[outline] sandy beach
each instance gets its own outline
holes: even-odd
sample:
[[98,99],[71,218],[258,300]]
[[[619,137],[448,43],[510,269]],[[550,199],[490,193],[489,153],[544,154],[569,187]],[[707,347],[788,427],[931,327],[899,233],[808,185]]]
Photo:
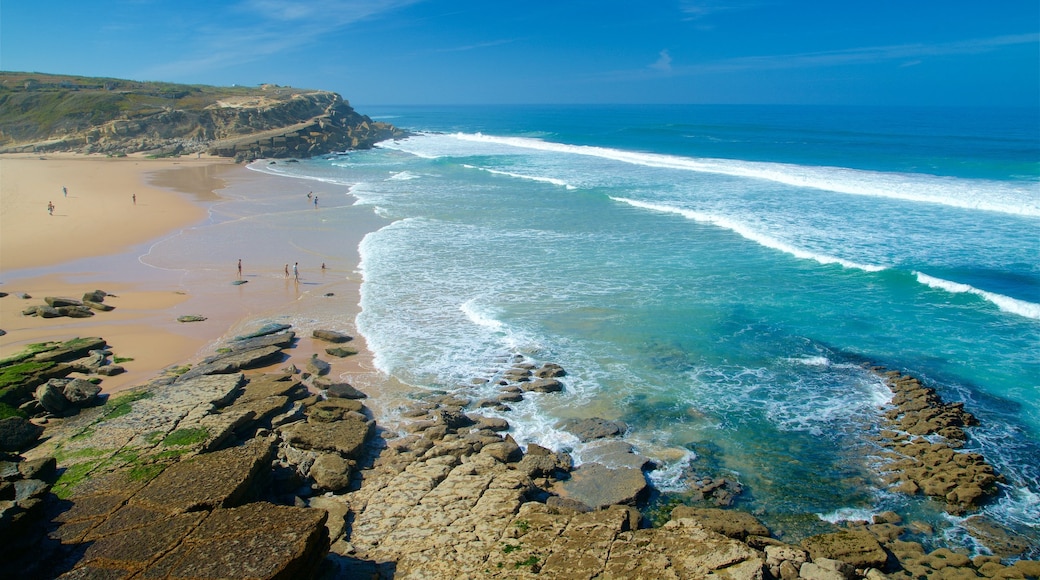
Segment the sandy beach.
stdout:
[[[305,289],[283,277],[283,263],[260,265],[261,254],[241,245],[228,250],[227,271],[201,268],[199,272],[151,267],[142,258],[154,245],[206,222],[209,209],[222,201],[221,192],[231,181],[246,190],[262,187],[312,187],[323,194],[317,185],[287,185],[291,181],[267,176],[219,158],[149,159],[141,157],[111,158],[64,154],[55,156],[0,156],[0,291],[9,294],[0,300],[0,356],[7,356],[34,342],[92,336],[104,337],[117,357],[132,359],[122,363],[126,373],[104,379],[104,392],[115,392],[145,383],[166,367],[190,363],[209,353],[208,347],[226,335],[232,335],[261,321],[289,315],[321,323],[324,304],[316,297],[335,296],[335,321],[329,322],[338,329],[353,333],[352,322],[357,310],[359,284],[356,251],[336,260],[335,267],[315,274],[315,265],[307,264]],[[83,319],[66,318],[46,319],[22,315],[22,310],[50,296],[77,298],[97,288],[113,295],[105,301],[116,309]],[[374,375],[366,351],[359,356],[334,361],[334,371],[352,378]],[[307,356],[321,348],[302,333],[296,356]],[[242,277],[251,284],[233,285],[235,259],[236,255],[246,264]],[[206,316],[204,322],[182,323],[176,319],[186,313]],[[378,223],[357,223],[358,237]],[[52,216],[47,211],[48,202],[55,204]]]

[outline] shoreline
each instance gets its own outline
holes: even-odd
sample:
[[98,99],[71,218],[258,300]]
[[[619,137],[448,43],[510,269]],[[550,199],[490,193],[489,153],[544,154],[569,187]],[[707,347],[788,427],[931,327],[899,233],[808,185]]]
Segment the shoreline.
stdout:
[[[200,359],[211,345],[255,322],[289,316],[311,318],[320,296],[331,293],[343,330],[357,335],[353,323],[358,310],[360,279],[356,276],[357,256],[319,274],[303,270],[303,291],[283,280],[281,266],[255,270],[259,260],[242,248],[244,286],[231,286],[235,264],[229,260],[227,272],[171,270],[144,263],[157,245],[213,223],[213,208],[230,200],[229,190],[259,187],[303,187],[294,179],[271,176],[221,158],[183,159],[110,158],[73,154],[0,156],[3,190],[2,260],[0,264],[0,291],[9,294],[0,300],[0,357],[11,355],[30,343],[93,336],[105,337],[118,357],[133,359],[122,364],[127,372],[104,379],[102,392],[113,393],[147,383],[166,368]],[[97,288],[115,296],[104,301],[116,309],[87,318],[46,319],[21,315],[26,307],[43,303],[44,296],[76,298]],[[376,383],[371,357],[358,337],[359,354],[334,363],[334,371],[369,384]],[[299,353],[320,352],[320,344],[311,344],[309,336],[300,336]],[[179,323],[176,317],[187,314],[204,315],[204,322]],[[57,219],[79,221],[59,231],[48,229]],[[377,222],[359,220],[351,225],[366,234]],[[55,215],[50,215],[42,208],[54,196]],[[323,194],[321,184],[306,184]],[[89,243],[74,243],[85,236]]]

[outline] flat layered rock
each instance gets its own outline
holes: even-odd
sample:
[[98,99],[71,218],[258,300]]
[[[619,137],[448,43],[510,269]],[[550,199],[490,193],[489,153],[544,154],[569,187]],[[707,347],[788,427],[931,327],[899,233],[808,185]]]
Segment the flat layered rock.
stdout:
[[562,497],[579,501],[593,508],[600,508],[620,504],[635,504],[649,492],[649,486],[642,471],[634,468],[619,468],[613,469],[598,463],[585,463],[573,471],[569,479],[559,482],[555,489]]
[[280,361],[283,355],[281,348],[276,346],[266,346],[260,348],[223,355],[190,370],[179,378],[178,383],[205,375],[226,374],[235,373],[239,371],[270,365]]
[[362,417],[346,414],[342,420],[328,423],[316,423],[304,422],[292,424],[284,427],[281,432],[286,441],[293,445],[306,449],[337,452],[348,458],[354,459],[358,458],[365,444],[374,433],[374,423],[366,420]]
[[275,444],[274,439],[254,439],[245,445],[202,455],[175,464],[165,470],[130,500],[130,504],[144,508],[171,514],[233,506],[241,502],[261,471],[268,469],[274,454]]
[[312,332],[312,337],[321,340],[332,343],[344,343],[352,340],[354,338],[344,333],[332,330],[322,329],[317,329]]

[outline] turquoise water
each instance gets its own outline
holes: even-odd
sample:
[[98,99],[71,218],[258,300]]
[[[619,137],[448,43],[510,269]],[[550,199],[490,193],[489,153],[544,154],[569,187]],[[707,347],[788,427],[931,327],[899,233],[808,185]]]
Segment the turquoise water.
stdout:
[[739,500],[782,534],[808,533],[803,513],[833,521],[890,509],[931,521],[951,543],[972,544],[958,524],[929,501],[890,494],[876,479],[870,439],[891,393],[864,365],[880,365],[915,375],[981,418],[968,447],[983,453],[1009,481],[985,512],[1040,545],[1040,281],[1040,123],[1036,110],[890,109],[665,106],[659,107],[507,107],[381,108],[365,112],[420,134],[371,150],[261,169],[344,185],[359,202],[394,222],[362,241],[362,313],[358,320],[381,369],[417,387],[449,390],[491,374],[510,353],[567,367],[565,393],[530,397],[508,414],[517,440],[571,450],[580,461],[593,452],[553,426],[560,417],[596,415],[624,420],[631,428],[626,438],[662,466],[650,476],[660,489],[679,492],[698,474],[733,476],[747,488]]

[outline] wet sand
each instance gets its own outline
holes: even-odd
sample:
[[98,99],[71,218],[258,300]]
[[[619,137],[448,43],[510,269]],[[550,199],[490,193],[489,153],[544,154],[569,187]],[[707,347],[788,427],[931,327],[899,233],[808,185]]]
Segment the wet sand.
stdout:
[[[226,271],[192,271],[151,267],[142,259],[156,243],[207,222],[210,209],[223,200],[222,192],[231,183],[237,192],[258,188],[311,188],[323,195],[319,185],[266,175],[218,158],[159,160],[131,157],[119,159],[68,154],[56,156],[0,156],[0,249],[0,291],[9,295],[0,299],[0,356],[8,356],[35,342],[91,336],[106,338],[115,356],[132,359],[121,364],[128,372],[103,380],[104,392],[114,392],[146,383],[165,368],[191,363],[211,354],[214,343],[257,327],[265,321],[284,319],[309,321],[307,326],[332,328],[357,336],[352,324],[358,310],[360,283],[356,251],[336,258],[335,268],[317,272],[312,264],[302,271],[303,285],[283,276],[284,263],[264,264],[260,255],[249,247],[226,249],[244,261],[243,286],[229,283],[237,276],[234,259],[229,257]],[[292,355],[297,365],[315,352],[333,364],[333,374],[351,382],[372,387],[382,382],[360,337],[350,344],[362,353],[342,360],[324,354],[325,344],[310,338],[309,328],[297,329],[300,340]],[[96,288],[115,295],[104,301],[116,309],[83,319],[62,318],[46,319],[21,315],[26,306],[42,304],[45,296],[79,297]],[[358,239],[383,224],[375,219],[360,219],[350,225]],[[181,324],[176,317],[196,313],[208,320]],[[46,213],[47,202],[55,204],[54,216]],[[207,253],[225,249],[206,248]]]

